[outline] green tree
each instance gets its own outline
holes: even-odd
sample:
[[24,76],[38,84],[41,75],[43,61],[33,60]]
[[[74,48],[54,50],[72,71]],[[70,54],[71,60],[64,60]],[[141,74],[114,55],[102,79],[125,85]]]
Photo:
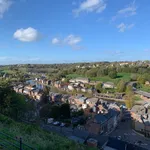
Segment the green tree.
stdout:
[[95,88],[97,88],[95,89],[99,92],[102,92],[103,88],[102,90],[102,83],[98,83]]
[[108,74],[110,78],[115,79],[117,77],[117,73],[116,70],[112,70],[114,71],[110,71]]
[[130,109],[134,106],[134,93],[133,92],[129,92],[125,97],[125,103],[127,108]]
[[65,103],[61,105],[60,108],[60,112],[61,116],[63,116],[65,118],[70,118],[70,105],[67,103]]
[[138,75],[136,74],[131,74],[131,80],[133,81],[137,81]]
[[57,119],[60,117],[60,107],[55,105],[53,107],[52,105],[51,112],[51,117]]
[[140,75],[137,80],[140,84],[144,84],[146,80],[144,76]]
[[117,91],[120,92],[125,92],[126,86],[126,82],[122,80],[120,80],[120,81],[117,85]]
[[97,75],[97,70],[95,69],[90,69],[92,70],[88,70],[86,73],[86,76],[89,77],[96,77]]
[[49,104],[47,104],[43,106],[40,110],[40,117],[42,118],[46,118],[51,117],[51,105]]
[[102,68],[101,68],[97,71],[97,75],[98,77],[101,76],[107,76],[108,74],[108,69]]
[[131,85],[128,85],[126,88],[126,94],[133,92],[133,89]]

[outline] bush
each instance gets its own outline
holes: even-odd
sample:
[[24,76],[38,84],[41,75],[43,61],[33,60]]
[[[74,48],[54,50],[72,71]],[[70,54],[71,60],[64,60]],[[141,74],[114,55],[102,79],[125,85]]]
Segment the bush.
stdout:
[[114,69],[114,71],[110,71],[108,75],[109,75],[110,78],[115,79],[117,77],[117,73]]

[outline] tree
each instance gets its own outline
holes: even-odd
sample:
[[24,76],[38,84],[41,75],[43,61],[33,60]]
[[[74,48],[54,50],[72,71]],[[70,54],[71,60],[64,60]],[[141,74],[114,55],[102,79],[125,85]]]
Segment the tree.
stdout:
[[44,86],[43,92],[45,95],[49,95],[50,90],[51,90],[49,86]]
[[10,101],[9,110],[10,108],[9,112],[10,114],[9,115],[13,118],[17,120],[22,116],[20,115],[26,111],[26,104],[25,97],[23,95],[15,93],[14,91],[10,96]]
[[67,103],[65,103],[61,105],[60,110],[60,114],[65,118],[70,118],[70,105]]
[[108,73],[109,77],[113,79],[117,77],[117,74],[116,70],[112,70],[114,71],[111,71]]
[[41,107],[39,114],[40,112],[40,117],[42,118],[46,118],[51,117],[51,105],[49,104],[44,105],[42,108]]
[[140,75],[137,80],[140,84],[144,84],[146,80],[144,77],[145,76]]
[[57,119],[60,117],[60,107],[55,105],[53,107],[52,105],[51,112],[51,117]]
[[134,103],[134,93],[132,91],[128,93],[125,97],[125,103],[127,108],[131,109],[133,107]]
[[117,91],[120,92],[125,92],[126,86],[126,82],[122,80],[120,80],[120,81],[117,85]]
[[101,76],[107,76],[108,74],[108,70],[104,68],[102,68],[97,71],[97,75],[98,77]]
[[137,81],[138,75],[136,74],[131,74],[131,80],[133,81]]
[[96,86],[97,93],[98,91],[99,93],[102,92],[103,88],[102,90],[102,83],[98,83]]
[[133,90],[133,89],[131,85],[128,85],[126,88],[126,94],[128,94],[134,91]]
[[88,70],[86,73],[86,76],[89,77],[96,77],[97,75],[97,70],[95,69],[90,69],[92,70]]

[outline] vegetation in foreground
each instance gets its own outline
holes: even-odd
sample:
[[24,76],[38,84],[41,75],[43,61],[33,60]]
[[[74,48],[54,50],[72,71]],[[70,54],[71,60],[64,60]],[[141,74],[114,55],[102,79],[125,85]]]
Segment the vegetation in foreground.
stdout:
[[24,123],[18,123],[11,119],[5,116],[0,114],[0,132],[2,132],[7,134],[10,136],[15,138],[16,136],[18,137],[22,137],[24,143],[28,144],[28,145],[33,147],[39,150],[89,150],[92,149],[85,146],[79,144],[69,140],[66,138],[59,136],[58,135],[53,133],[49,133],[43,130],[36,126],[23,124]]

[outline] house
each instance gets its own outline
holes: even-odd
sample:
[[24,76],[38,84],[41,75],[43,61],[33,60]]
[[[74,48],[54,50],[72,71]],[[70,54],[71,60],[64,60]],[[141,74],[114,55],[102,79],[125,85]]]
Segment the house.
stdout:
[[35,89],[31,91],[31,96],[36,100],[41,101],[43,97],[43,95],[42,91],[38,89]]
[[62,102],[66,103],[66,102],[70,103],[70,99],[69,101],[70,95],[66,94],[64,95],[62,95],[62,100],[61,98]]
[[85,103],[87,99],[88,98],[80,95],[79,95],[74,98],[76,99],[74,99],[77,105],[81,105]]
[[55,81],[54,83],[54,87],[59,88],[61,88],[61,81]]
[[107,82],[103,83],[103,88],[107,89],[109,88],[113,89],[111,88],[115,88],[115,86],[113,82]]
[[20,87],[18,91],[19,93],[23,93],[24,89],[23,87]]
[[87,145],[90,147],[95,147],[95,149],[98,145],[98,141],[92,138],[89,138],[87,141]]
[[136,90],[133,92],[141,96],[141,98],[146,100],[150,100],[150,93],[144,91],[138,90]]
[[81,88],[81,92],[87,92],[87,88]]
[[69,82],[71,83],[75,83],[76,81],[76,79],[70,79]]
[[150,81],[146,81],[145,84],[146,85],[150,85]]
[[50,85],[51,84],[51,80],[46,80],[45,84]]
[[23,93],[27,95],[31,96],[31,90],[30,90],[26,88],[24,88]]
[[53,102],[59,102],[57,101],[61,102],[62,98],[62,94],[58,93],[52,93],[51,91],[50,95]]
[[86,100],[86,104],[88,104],[90,108],[94,107],[97,102],[98,102],[98,98],[89,98]]
[[106,150],[148,150],[146,149],[141,147],[134,144],[129,143],[126,141],[118,140],[117,138],[109,137],[108,141],[106,145],[103,149]]
[[74,86],[74,84],[69,84],[68,87],[69,90],[72,91],[75,89]]
[[147,137],[150,137],[150,104],[148,103],[147,103],[143,105],[137,105],[133,106],[133,108],[131,110],[131,114],[132,118],[133,126],[135,130],[141,133]]
[[113,108],[106,110],[108,111],[104,111],[102,110],[104,109],[102,106],[103,109],[98,111],[99,113],[94,116],[94,118],[92,118],[87,121],[86,128],[89,132],[95,134],[99,134],[107,132],[111,132],[118,124],[120,116],[120,112],[114,108],[112,109]]
[[76,78],[76,82],[89,83],[91,81],[87,78],[83,78],[79,77],[80,78]]
[[107,131],[107,118],[102,114],[98,114],[94,116],[94,118],[89,119],[86,124],[85,126],[86,130],[88,130],[89,133],[94,134],[100,134]]

